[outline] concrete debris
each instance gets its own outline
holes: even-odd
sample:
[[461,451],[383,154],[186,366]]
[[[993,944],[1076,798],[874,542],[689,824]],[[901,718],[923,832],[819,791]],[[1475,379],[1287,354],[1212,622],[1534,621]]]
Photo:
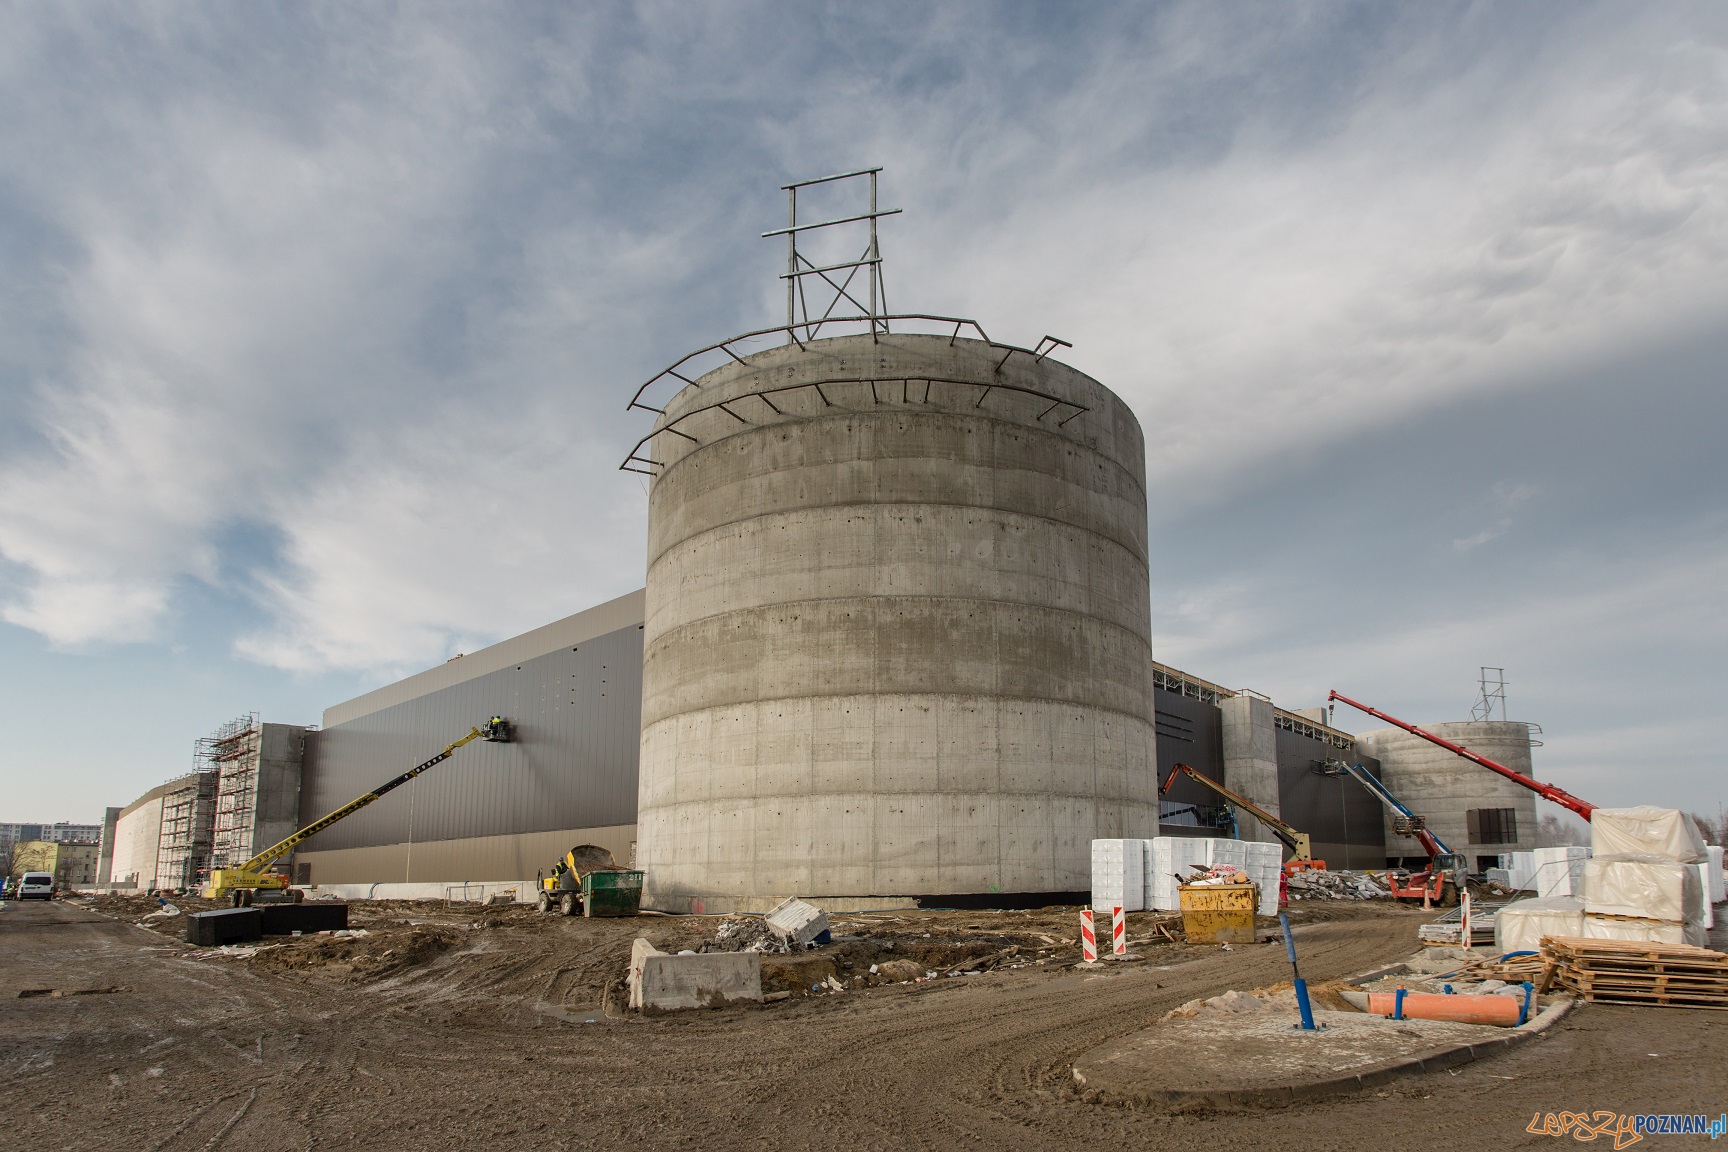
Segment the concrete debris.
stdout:
[[1221,886],[1252,883],[1246,871],[1228,863],[1215,865],[1199,865],[1192,868],[1185,877],[1179,877],[1181,884],[1188,886]]
[[1342,870],[1305,870],[1290,874],[1285,882],[1291,901],[1306,899],[1339,900],[1355,900],[1389,898],[1390,890],[1379,878],[1371,874]]
[[790,897],[778,905],[764,917],[765,924],[775,935],[794,946],[813,947],[828,943],[831,937],[828,919],[824,910],[795,897]]
[[777,935],[761,917],[723,920],[718,927],[713,938],[699,946],[696,951],[700,953],[749,952],[774,954],[790,952],[791,942]]

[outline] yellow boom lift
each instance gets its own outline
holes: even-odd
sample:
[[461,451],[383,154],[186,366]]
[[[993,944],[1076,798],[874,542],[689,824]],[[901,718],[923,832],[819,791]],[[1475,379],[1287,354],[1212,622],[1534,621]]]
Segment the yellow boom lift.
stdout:
[[289,888],[289,878],[267,870],[305,841],[453,755],[456,750],[477,739],[495,742],[510,742],[510,725],[503,717],[494,716],[482,727],[476,727],[433,757],[306,826],[237,867],[213,870],[203,894],[206,899],[231,898],[235,907],[251,905],[255,893],[268,893],[270,898],[286,898],[298,902],[301,891]]
[[1174,765],[1159,790],[1161,795],[1166,794],[1179,776],[1184,774],[1194,781],[1216,793],[1230,805],[1253,816],[1278,838],[1292,853],[1292,858],[1283,864],[1285,873],[1308,870],[1325,870],[1325,862],[1313,859],[1309,835],[1296,829],[1235,792],[1186,764],[1179,763]]

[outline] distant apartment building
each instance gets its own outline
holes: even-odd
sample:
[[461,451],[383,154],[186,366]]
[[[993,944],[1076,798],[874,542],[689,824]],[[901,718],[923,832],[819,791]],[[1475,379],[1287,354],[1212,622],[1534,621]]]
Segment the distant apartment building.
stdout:
[[94,844],[99,842],[102,829],[102,825],[79,824],[60,822],[56,823],[0,823],[0,843],[11,844],[20,844],[31,841],[40,841],[54,843],[83,843]]
[[12,849],[11,877],[16,880],[26,872],[50,872],[61,887],[78,888],[95,883],[97,878],[99,847],[94,843],[63,842],[38,839],[16,843]]

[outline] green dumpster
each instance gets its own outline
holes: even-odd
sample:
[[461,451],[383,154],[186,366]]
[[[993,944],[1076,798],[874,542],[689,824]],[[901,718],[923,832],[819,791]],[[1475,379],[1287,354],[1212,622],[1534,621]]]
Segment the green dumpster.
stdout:
[[644,872],[636,870],[611,869],[587,872],[582,875],[582,886],[584,913],[585,917],[607,917],[634,916],[638,914],[644,877]]

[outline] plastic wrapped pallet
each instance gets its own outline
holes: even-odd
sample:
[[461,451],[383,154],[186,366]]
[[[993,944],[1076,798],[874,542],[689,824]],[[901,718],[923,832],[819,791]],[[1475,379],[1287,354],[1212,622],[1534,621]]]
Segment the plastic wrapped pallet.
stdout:
[[1584,917],[1583,937],[1593,939],[1666,944],[1687,944],[1701,947],[1707,945],[1707,934],[1701,925],[1645,919],[1595,916],[1587,913]]
[[1728,877],[1724,873],[1724,850],[1723,846],[1707,845],[1708,887],[1706,898],[1711,904],[1721,904],[1728,900]]
[[1144,890],[1148,907],[1157,910],[1173,911],[1179,909],[1178,884],[1174,875],[1208,862],[1208,840],[1203,838],[1163,836],[1148,841]]
[[1641,806],[1627,809],[1595,809],[1591,819],[1592,846],[1596,855],[1650,854],[1664,856],[1683,864],[1699,863],[1707,859],[1706,845],[1691,817],[1677,810]]
[[1592,852],[1591,848],[1576,846],[1537,849],[1530,853],[1532,872],[1530,880],[1520,887],[1537,892],[1538,897],[1582,896],[1584,867]]
[[1542,936],[1582,936],[1584,928],[1584,903],[1582,899],[1571,897],[1538,897],[1514,902],[1499,909],[1494,915],[1495,945],[1500,954],[1513,951],[1539,951]]
[[1139,839],[1096,839],[1091,842],[1092,860],[1092,905],[1095,911],[1108,912],[1117,906],[1127,911],[1144,910],[1145,853],[1144,841]]
[[1701,877],[1698,869],[1655,854],[1636,853],[1594,857],[1585,866],[1584,892],[1586,911],[1593,914],[1636,917],[1667,921],[1701,923],[1703,912]]
[[1710,875],[1711,863],[1706,862],[1691,866],[1697,869],[1700,875],[1700,888],[1702,893],[1700,923],[1703,928],[1709,930],[1715,926],[1715,915],[1713,903],[1710,897]]

